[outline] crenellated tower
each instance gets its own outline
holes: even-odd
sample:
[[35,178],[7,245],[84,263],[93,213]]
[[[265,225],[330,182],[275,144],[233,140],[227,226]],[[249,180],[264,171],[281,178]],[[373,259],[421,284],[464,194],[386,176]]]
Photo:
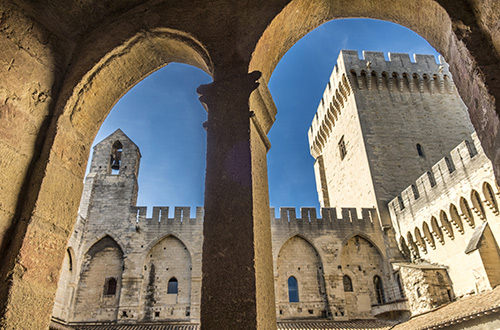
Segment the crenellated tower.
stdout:
[[408,54],[389,53],[389,60],[384,59],[384,53],[363,51],[363,59],[359,58],[357,51],[343,50],[340,54],[308,133],[311,153],[316,160],[315,171],[320,204],[324,207],[339,205],[357,207],[377,207],[383,225],[390,225],[387,204],[402,190],[462,141],[470,139],[473,128],[468,117],[466,107],[458,95],[446,62],[441,58],[437,64],[433,55],[415,55],[412,63]]

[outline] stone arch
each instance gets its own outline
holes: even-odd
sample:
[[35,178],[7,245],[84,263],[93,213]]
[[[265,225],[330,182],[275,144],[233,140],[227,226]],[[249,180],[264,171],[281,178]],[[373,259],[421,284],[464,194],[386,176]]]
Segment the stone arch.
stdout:
[[479,217],[480,218],[484,220],[486,219],[486,214],[484,206],[479,193],[474,189],[471,192],[471,196],[470,194],[472,204],[472,208]]
[[424,234],[424,238],[430,246],[434,249],[435,249],[435,243],[434,238],[427,223],[424,221],[422,225],[422,230]]
[[412,259],[416,259],[420,258],[420,253],[416,243],[410,230],[407,233],[407,239],[408,245],[410,248],[411,253],[412,251]]
[[[277,258],[277,263],[276,300],[280,313],[281,319],[287,319],[299,317],[320,317],[326,315],[327,306],[323,267],[318,251],[309,241],[298,235],[295,235],[290,238],[282,245]],[[288,291],[288,279],[293,276],[298,282],[299,303],[289,302]]]
[[[149,250],[144,259],[143,276],[145,280],[143,284],[142,294],[141,292],[143,311],[143,318],[145,321],[156,320],[180,319],[189,320],[189,314],[191,306],[192,284],[192,260],[191,255],[186,245],[179,239],[172,234],[168,234],[156,241]],[[172,279],[176,280],[177,288],[177,292],[168,293],[169,284]]]
[[439,220],[440,218],[440,226],[446,233],[451,239],[454,239],[454,235],[452,226],[445,211],[443,210],[441,210]]
[[[106,321],[117,319],[121,288],[121,281],[124,263],[123,258],[124,254],[122,249],[114,239],[108,235],[106,235],[93,244],[84,255],[79,279],[76,292],[74,307],[72,314],[72,321],[79,322]],[[114,279],[116,284],[116,289],[115,293],[111,295],[107,295],[106,288],[108,281]],[[90,300],[95,303],[89,304]]]
[[431,222],[432,234],[437,238],[440,243],[444,245],[444,238],[441,227],[440,226],[438,223],[437,219],[433,216],[430,222]]
[[484,182],[482,188],[483,194],[485,198],[485,202],[490,209],[491,209],[494,214],[498,214],[499,212],[498,203],[494,192],[491,184],[487,182]]
[[450,222],[454,224],[458,231],[462,234],[464,234],[464,230],[462,220],[459,212],[457,208],[454,204],[450,204],[450,209],[449,207],[450,215]]
[[[385,274],[384,258],[375,245],[360,235],[353,235],[342,245],[341,258],[341,265],[342,273],[349,275],[353,283],[353,293],[345,293],[345,305],[346,315],[350,318],[359,318],[371,316],[371,305],[373,301],[373,292],[368,292],[366,288],[372,288],[372,278],[374,273],[379,274]],[[340,278],[338,285],[342,285],[342,278]]]
[[371,237],[365,233],[361,231],[356,230],[349,234],[345,236],[345,237],[342,241],[341,246],[345,246],[350,240],[357,236],[365,240],[373,246],[382,257],[384,259],[388,258],[387,257],[386,252],[384,249],[379,248],[379,247]]
[[463,197],[461,197],[459,202],[460,206],[460,209],[462,213],[461,215],[467,222],[471,227],[471,228],[475,228],[475,223],[473,214],[466,199]]
[[69,316],[70,310],[70,305],[74,295],[75,287],[75,281],[77,270],[75,266],[76,261],[74,251],[72,247],[68,247],[66,251],[61,270],[59,277],[58,285],[58,289],[55,297],[52,315],[57,318],[63,320],[67,320]]
[[422,250],[424,252],[428,251],[427,250],[426,243],[423,237],[419,228],[417,227],[415,227],[414,232],[416,243]]
[[399,246],[400,250],[405,258],[409,260],[411,260],[411,253],[407,244],[404,237],[402,236],[400,236],[400,240]]

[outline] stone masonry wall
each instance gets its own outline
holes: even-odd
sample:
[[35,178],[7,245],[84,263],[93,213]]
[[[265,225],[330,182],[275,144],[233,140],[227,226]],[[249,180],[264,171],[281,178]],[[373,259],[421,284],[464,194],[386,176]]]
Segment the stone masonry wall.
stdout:
[[456,296],[487,290],[491,288],[479,249],[467,253],[466,249],[475,235],[483,235],[479,232],[486,221],[497,243],[500,236],[500,221],[498,205],[498,189],[495,183],[492,164],[484,154],[475,134],[471,138],[471,142],[463,142],[453,149],[447,157],[442,159],[402,192],[400,196],[389,203],[389,209],[401,248],[408,248],[413,258],[447,266]]

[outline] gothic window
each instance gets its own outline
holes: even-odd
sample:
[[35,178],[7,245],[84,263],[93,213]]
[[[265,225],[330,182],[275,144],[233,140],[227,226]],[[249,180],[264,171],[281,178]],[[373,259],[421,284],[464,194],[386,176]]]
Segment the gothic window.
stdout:
[[444,244],[444,239],[442,231],[435,217],[432,217],[431,220],[431,226],[433,233],[438,239],[441,243],[442,244]]
[[346,146],[344,139],[344,136],[342,136],[338,144],[340,156],[340,157],[342,161],[345,157],[347,153]]
[[422,147],[418,142],[416,145],[417,152],[420,157],[425,157],[424,154],[424,152]]
[[110,173],[113,175],[118,175],[120,171],[121,161],[122,152],[123,147],[120,141],[116,141],[113,145],[110,157]]
[[344,291],[347,292],[353,292],[353,288],[352,281],[348,275],[344,275],[343,278],[343,283]]
[[297,281],[295,277],[291,276],[288,280],[288,286],[289,302],[299,302],[299,298],[298,285]]
[[373,280],[377,302],[378,304],[382,304],[385,303],[385,297],[382,282],[381,278],[377,275],[375,275]]
[[116,278],[112,277],[108,278],[106,278],[105,283],[105,289],[104,291],[106,296],[112,296],[116,294],[117,285],[117,281]]
[[168,283],[167,294],[177,294],[178,292],[178,282],[176,278],[174,277],[172,277],[169,281]]

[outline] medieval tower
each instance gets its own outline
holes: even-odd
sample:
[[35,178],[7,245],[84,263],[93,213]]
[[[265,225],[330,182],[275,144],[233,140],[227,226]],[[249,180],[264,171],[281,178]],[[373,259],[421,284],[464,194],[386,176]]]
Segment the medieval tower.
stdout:
[[[500,251],[496,239],[500,235],[499,196],[491,164],[484,154],[467,117],[467,110],[458,95],[445,62],[437,63],[432,55],[416,55],[413,63],[407,54],[390,54],[388,62],[382,53],[364,52],[361,60],[356,51],[341,51],[309,131],[310,151],[316,161],[314,166],[321,211],[311,208],[280,208],[279,217],[270,207],[276,314],[282,329],[295,329],[294,322],[322,320],[324,329],[336,328],[335,322],[369,321],[370,326],[388,327],[420,315],[434,315],[440,306],[453,304],[462,297],[499,292]],[[147,207],[137,206],[139,164],[141,156],[138,146],[119,129],[94,147],[90,169],[85,182],[77,223],[69,241],[53,312],[54,325],[86,330],[86,325],[133,324],[178,324],[194,330],[200,320],[201,283],[202,279],[203,207],[197,207],[195,217],[191,219],[189,207],[175,207],[171,217],[167,206],[153,207],[151,219],[147,217]]]

